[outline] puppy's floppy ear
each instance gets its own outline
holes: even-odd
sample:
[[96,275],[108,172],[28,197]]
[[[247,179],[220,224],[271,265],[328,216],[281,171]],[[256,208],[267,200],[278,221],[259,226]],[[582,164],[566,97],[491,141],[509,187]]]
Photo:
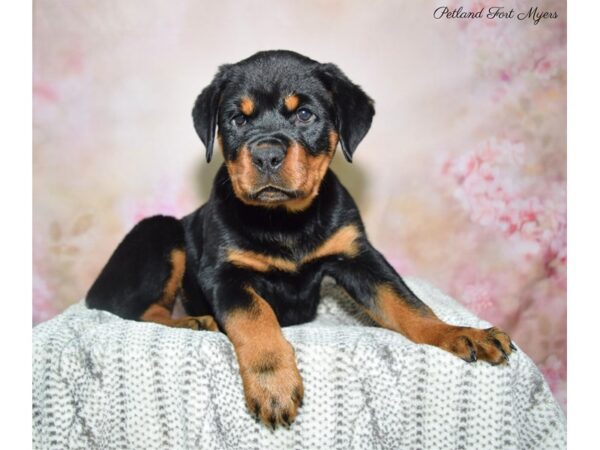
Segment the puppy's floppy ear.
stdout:
[[195,129],[206,149],[206,158],[207,162],[211,162],[218,118],[218,114],[222,91],[226,83],[229,65],[224,65],[220,67],[211,84],[204,88],[196,100],[192,112],[192,116]]
[[351,82],[343,72],[335,64],[321,64],[317,70],[318,77],[332,94],[336,110],[336,122],[344,155],[348,161],[352,162],[352,156],[357,147],[369,130],[375,113],[373,100],[357,85]]

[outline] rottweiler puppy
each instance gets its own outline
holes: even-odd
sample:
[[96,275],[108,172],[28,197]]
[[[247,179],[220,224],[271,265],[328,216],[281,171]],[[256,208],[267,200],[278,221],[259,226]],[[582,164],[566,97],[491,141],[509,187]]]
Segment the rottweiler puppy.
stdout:
[[[127,319],[154,322],[174,327],[224,331],[232,343],[238,359],[247,406],[253,414],[268,426],[289,425],[295,418],[303,397],[303,383],[296,364],[294,349],[283,335],[280,327],[304,323],[315,317],[322,278],[328,274],[358,302],[378,325],[400,333],[416,343],[437,346],[471,363],[479,359],[494,364],[505,363],[514,347],[508,335],[496,328],[478,329],[446,325],[408,287],[396,271],[369,242],[355,202],[328,167],[339,144],[348,162],[368,131],[374,115],[374,102],[334,64],[323,64],[291,51],[264,51],[235,64],[221,66],[213,80],[197,97],[192,114],[195,129],[205,146],[207,162],[211,160],[215,135],[223,151],[224,163],[217,173],[209,200],[196,211],[180,219],[163,216],[149,217],[135,226],[120,243],[87,294],[87,306],[109,311]],[[171,318],[178,293],[188,316]]]

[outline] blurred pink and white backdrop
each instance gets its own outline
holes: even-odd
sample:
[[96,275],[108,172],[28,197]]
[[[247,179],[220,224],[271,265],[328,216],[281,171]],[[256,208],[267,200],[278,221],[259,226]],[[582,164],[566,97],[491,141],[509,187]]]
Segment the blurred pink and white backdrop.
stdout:
[[[370,238],[402,274],[423,277],[452,295],[481,317],[505,328],[540,367],[561,405],[566,406],[566,1],[544,1],[543,10],[558,11],[558,18],[539,21],[433,19],[433,11],[441,2],[336,0],[200,1],[122,1],[34,0],[33,233],[33,324],[44,321],[81,299],[114,248],[130,227],[143,217],[158,213],[182,216],[206,200],[220,158],[207,166],[190,118],[192,102],[222,63],[235,62],[259,50],[281,48],[298,51],[322,62],[334,62],[375,99],[377,112],[371,131],[360,147],[351,166],[338,153],[333,167],[359,203]],[[448,6],[474,10],[496,5],[493,1],[450,1]],[[519,0],[502,2],[507,9],[526,11],[535,4]]]

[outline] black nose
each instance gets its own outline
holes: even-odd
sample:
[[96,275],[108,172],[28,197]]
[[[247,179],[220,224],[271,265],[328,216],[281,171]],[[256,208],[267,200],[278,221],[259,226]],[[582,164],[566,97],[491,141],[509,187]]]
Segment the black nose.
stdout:
[[263,172],[276,171],[281,165],[285,157],[285,149],[281,146],[277,145],[261,146],[263,145],[252,148],[251,154],[253,163],[259,171]]

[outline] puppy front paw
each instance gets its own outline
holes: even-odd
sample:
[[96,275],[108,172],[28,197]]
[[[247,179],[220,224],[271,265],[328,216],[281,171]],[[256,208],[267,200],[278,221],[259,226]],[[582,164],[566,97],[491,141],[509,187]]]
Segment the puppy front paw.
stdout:
[[464,360],[468,362],[474,362],[478,360],[486,361],[494,365],[507,363],[509,356],[516,348],[507,334],[499,329],[495,327],[484,329],[478,329],[474,328],[449,326],[447,331],[441,337],[438,346],[452,353]]
[[256,418],[274,429],[279,425],[288,427],[295,419],[302,403],[304,392],[302,379],[296,365],[293,351],[290,346],[291,353],[271,352],[267,351],[261,352],[252,364],[245,366],[241,364],[241,373],[244,389],[245,400],[249,410]]

